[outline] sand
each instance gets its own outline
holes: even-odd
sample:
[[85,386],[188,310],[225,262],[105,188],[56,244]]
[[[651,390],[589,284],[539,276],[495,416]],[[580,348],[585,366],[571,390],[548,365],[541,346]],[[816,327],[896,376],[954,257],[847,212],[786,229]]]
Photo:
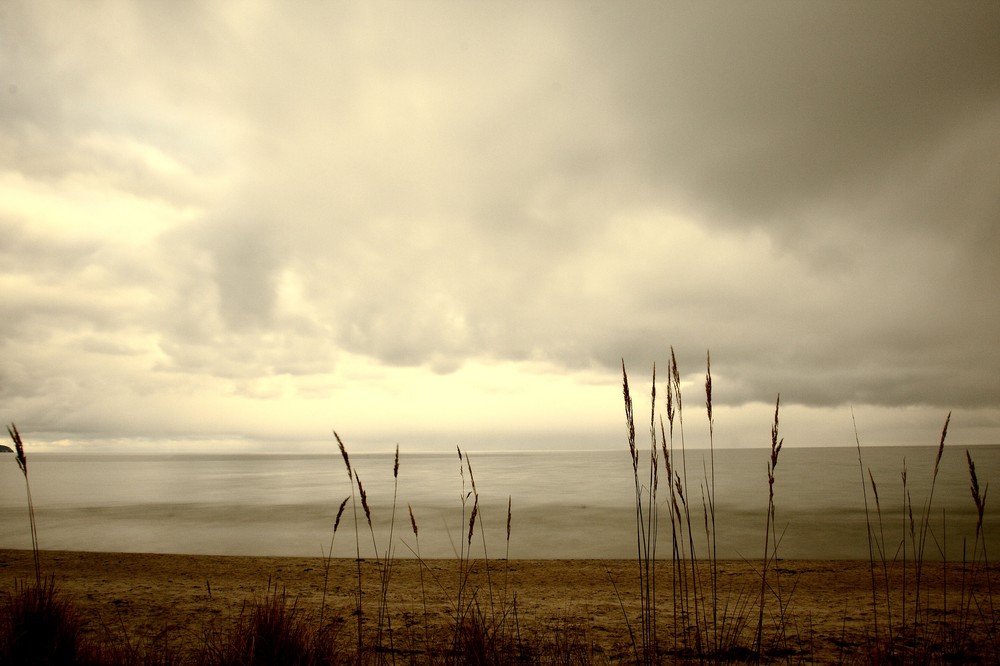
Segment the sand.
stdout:
[[[42,552],[42,571],[55,577],[59,590],[87,620],[86,632],[98,637],[128,636],[130,641],[162,639],[179,651],[198,649],[212,632],[223,633],[237,621],[247,602],[280,590],[304,612],[317,613],[323,599],[324,563],[320,558],[279,558],[75,552]],[[503,599],[516,600],[517,620],[523,636],[562,637],[588,646],[597,662],[631,660],[633,654],[625,617],[637,628],[638,600],[638,564],[634,561],[548,560],[506,561],[474,562],[475,574],[465,590],[475,590],[483,613],[496,615]],[[840,662],[863,647],[873,624],[871,571],[867,561],[780,561],[768,580],[780,583],[788,633],[795,635],[801,658],[816,663]],[[454,595],[459,586],[459,563],[455,560],[418,561],[404,558],[393,562],[388,599],[396,645],[418,645],[425,627],[445,636],[453,624]],[[358,565],[353,559],[333,559],[330,568],[325,613],[351,632],[356,625],[352,612],[356,603]],[[965,570],[960,564],[924,564],[921,595],[938,612],[949,606],[953,622]],[[760,594],[759,563],[727,561],[718,563],[720,606],[733,607]],[[31,552],[0,550],[0,585],[12,591],[15,581],[34,578]],[[659,568],[658,627],[669,636],[673,622],[670,588],[671,564],[668,559]],[[377,610],[379,565],[373,561],[361,562],[366,616]],[[773,627],[779,611],[776,595],[768,593],[766,624]],[[898,564],[892,582],[896,620],[901,584]],[[979,575],[979,598],[989,600],[984,575]],[[886,604],[879,598],[880,622],[885,622]],[[706,581],[709,574],[706,564],[700,564]],[[940,620],[944,613],[936,612],[929,619]],[[993,586],[999,571],[991,569]],[[908,593],[914,594],[911,572]]]

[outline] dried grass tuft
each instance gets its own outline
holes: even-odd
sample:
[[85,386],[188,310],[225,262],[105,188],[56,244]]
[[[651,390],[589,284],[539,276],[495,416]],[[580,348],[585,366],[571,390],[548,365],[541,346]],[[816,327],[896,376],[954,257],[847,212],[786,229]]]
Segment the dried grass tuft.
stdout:
[[14,592],[6,598],[0,611],[0,664],[74,664],[87,662],[88,652],[82,641],[83,621],[72,605],[59,594],[53,578],[48,577],[39,584],[16,582]]

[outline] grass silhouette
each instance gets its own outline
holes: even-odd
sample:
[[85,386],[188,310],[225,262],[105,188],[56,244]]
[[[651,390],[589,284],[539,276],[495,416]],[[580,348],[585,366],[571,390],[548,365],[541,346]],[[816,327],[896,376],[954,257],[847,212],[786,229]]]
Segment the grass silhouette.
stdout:
[[[510,561],[514,498],[508,497],[503,559],[492,560],[472,461],[468,452],[458,448],[460,535],[456,542],[453,570],[422,558],[418,514],[407,504],[412,547],[395,530],[399,476],[407,467],[397,445],[393,463],[387,541],[379,544],[369,497],[341,436],[333,433],[351,486],[351,496],[331,502],[337,509],[329,543],[321,558],[318,609],[300,606],[296,597],[269,581],[266,594],[246,599],[236,621],[226,629],[206,622],[202,639],[180,650],[162,634],[136,642],[126,630],[100,620],[103,636],[96,634],[70,599],[61,594],[56,576],[44,576],[24,443],[14,423],[7,427],[25,483],[31,536],[33,580],[16,580],[0,604],[0,664],[228,664],[591,664],[623,661],[638,664],[689,663],[815,663],[817,651],[809,617],[796,611],[794,580],[782,565],[776,516],[781,496],[777,472],[783,441],[779,433],[780,397],[775,403],[769,450],[765,450],[767,494],[760,560],[749,561],[755,580],[735,583],[723,576],[718,547],[712,366],[707,356],[704,387],[708,427],[707,457],[699,473],[689,466],[680,371],[672,349],[665,380],[659,388],[654,367],[650,391],[649,448],[639,445],[628,374],[622,362],[622,382],[628,454],[633,473],[635,556],[632,581],[622,582],[609,575],[607,592],[621,610],[623,653],[610,653],[595,645],[587,626],[531,626],[522,615],[523,595],[511,588]],[[951,415],[940,436],[926,499],[914,502],[906,461],[901,471],[901,521],[897,531],[884,520],[889,494],[865,463],[860,436],[854,428],[868,538],[869,620],[859,635],[849,635],[845,623],[838,663],[893,664],[1000,662],[1000,646],[985,523],[989,485],[981,483],[971,451],[966,451],[970,498],[975,507],[975,536],[960,562],[947,562],[945,522],[936,532],[935,488]],[[391,593],[399,542],[409,549],[419,571],[419,597],[401,601]],[[943,561],[945,583],[957,575],[959,589],[930,594],[927,569],[935,545]],[[355,579],[348,589],[330,589],[331,570],[350,566]],[[446,600],[447,630],[442,632],[428,602],[432,594]],[[353,522],[354,545],[343,546],[346,522]],[[362,559],[362,543],[371,540],[373,560]]]

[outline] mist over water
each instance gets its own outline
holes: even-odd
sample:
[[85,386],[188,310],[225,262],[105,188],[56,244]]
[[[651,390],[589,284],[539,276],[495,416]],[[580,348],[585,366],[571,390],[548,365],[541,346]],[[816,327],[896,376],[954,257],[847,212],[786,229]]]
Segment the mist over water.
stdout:
[[[340,455],[101,456],[42,453],[31,457],[29,469],[42,549],[242,555],[319,556],[328,547],[338,505],[353,489]],[[626,448],[616,451],[469,453],[480,505],[471,546],[474,557],[505,558],[508,496],[512,506],[509,558],[630,558],[636,555],[634,484],[630,457]],[[864,486],[856,448],[784,448],[775,471],[776,520],[780,537],[780,558],[868,558],[865,501],[876,530],[879,517],[867,470],[876,478],[885,540],[892,552],[909,532],[909,516],[903,512],[902,472],[905,464],[917,530],[927,499],[937,447],[863,448]],[[396,510],[393,520],[393,454],[357,454],[350,457],[368,495],[380,556],[392,530],[393,555],[410,558],[418,550],[406,507],[411,504],[419,529],[419,552],[424,558],[453,557],[468,545],[468,526],[472,505],[472,478],[456,454],[411,454],[401,451]],[[757,558],[763,555],[769,450],[716,449],[714,459],[715,519],[719,558]],[[970,556],[976,520],[965,449],[945,447],[931,509],[927,557],[938,559],[945,548],[950,560]],[[0,548],[31,547],[23,480],[12,456],[0,457]],[[706,449],[674,454],[675,467],[691,505],[697,555],[706,556],[704,507],[712,484],[712,462]],[[1000,446],[971,448],[982,489],[1000,473]],[[661,462],[658,486],[660,525],[659,556],[670,557],[669,490]],[[355,512],[349,501],[334,546],[334,556],[355,556]],[[372,538],[358,498],[357,519],[361,556],[373,556]],[[989,548],[998,553],[998,522],[987,495],[985,531]]]

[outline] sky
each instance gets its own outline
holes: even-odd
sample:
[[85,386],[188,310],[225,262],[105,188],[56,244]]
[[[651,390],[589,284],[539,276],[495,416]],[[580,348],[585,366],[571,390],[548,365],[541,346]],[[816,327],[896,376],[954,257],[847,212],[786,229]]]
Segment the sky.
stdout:
[[768,446],[776,397],[786,446],[844,445],[867,444],[937,444],[946,415],[953,412],[948,438],[957,445],[1000,443],[1000,8],[997,2],[407,2],[1,2],[0,9],[0,415],[40,451],[334,451],[333,429],[355,450],[406,448],[612,448],[626,445],[620,372],[624,361],[644,421],[654,362],[662,379],[674,348],[680,371],[690,447],[707,444],[704,376],[711,351],[716,447]]

